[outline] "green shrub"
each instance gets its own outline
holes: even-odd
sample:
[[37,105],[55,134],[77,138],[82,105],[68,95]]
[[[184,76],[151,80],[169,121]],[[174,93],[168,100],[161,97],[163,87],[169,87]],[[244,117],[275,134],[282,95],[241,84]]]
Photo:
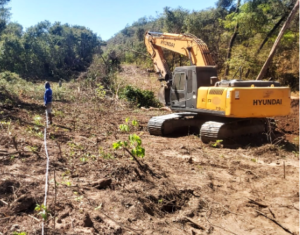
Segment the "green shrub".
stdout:
[[120,97],[127,99],[130,103],[137,105],[139,107],[150,107],[148,106],[155,107],[159,107],[160,105],[159,101],[155,98],[154,93],[151,91],[146,90],[142,90],[138,88],[133,87],[128,85],[129,86],[126,86],[122,92],[121,91]]

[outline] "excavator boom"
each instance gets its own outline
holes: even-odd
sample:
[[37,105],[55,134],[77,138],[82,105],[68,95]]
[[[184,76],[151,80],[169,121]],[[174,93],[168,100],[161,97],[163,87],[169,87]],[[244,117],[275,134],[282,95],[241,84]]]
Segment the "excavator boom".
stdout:
[[155,66],[156,72],[160,73],[161,77],[166,80],[170,80],[170,72],[164,58],[162,48],[187,56],[190,60],[191,65],[200,66],[211,66],[215,65],[211,55],[207,46],[202,40],[198,38],[191,34],[176,34],[166,33],[146,32],[145,37],[145,44],[147,49],[150,54]]

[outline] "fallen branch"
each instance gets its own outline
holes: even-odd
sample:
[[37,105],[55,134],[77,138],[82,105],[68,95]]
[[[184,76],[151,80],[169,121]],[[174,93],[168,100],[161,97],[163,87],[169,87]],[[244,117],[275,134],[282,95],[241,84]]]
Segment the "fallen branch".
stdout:
[[196,222],[189,218],[188,217],[184,217],[184,219],[185,219],[197,226],[199,228],[203,230],[205,230],[205,228]]
[[20,157],[23,157],[23,154],[19,151],[18,146],[18,144],[16,140],[16,136],[13,136],[12,139],[13,144],[16,150]]
[[222,229],[227,232],[231,233],[235,235],[239,235],[231,231],[224,228],[224,227],[213,224],[207,219],[209,218],[206,218],[206,219],[211,226],[220,228],[221,229]]
[[137,230],[134,229],[127,226],[124,226],[123,224],[116,221],[112,218],[102,211],[98,211],[109,219],[111,220],[123,228],[124,228],[133,232],[137,234],[143,234]]
[[299,211],[300,210],[296,207],[295,207],[294,203],[293,206],[295,209]]
[[277,221],[276,220],[269,217],[261,212],[257,210],[255,210],[256,212],[270,220],[282,228],[282,229],[291,234],[295,234],[288,229],[282,225]]
[[4,204],[8,205],[8,203],[3,200],[0,200],[0,202],[4,203]]
[[89,186],[94,187],[98,189],[101,189],[106,188],[106,187],[111,185],[112,181],[113,180],[109,178],[107,179],[101,179],[96,181],[89,184],[82,185],[85,186]]
[[270,208],[268,208],[274,219],[276,218],[275,214],[273,212]]
[[0,153],[0,156],[10,156],[14,154],[19,154],[20,152],[25,153],[33,153],[37,154],[33,151],[17,151],[19,152],[5,153]]
[[145,111],[157,110],[158,112],[158,110],[163,111],[167,111],[172,112],[172,110],[168,107],[164,106],[166,107],[156,108],[152,107],[148,108],[142,107],[140,108]]
[[28,214],[29,217],[39,222],[42,221],[33,216],[29,215]]
[[255,204],[261,207],[266,208],[269,206],[264,204],[263,204],[256,201],[252,199],[248,198],[249,199],[249,203]]

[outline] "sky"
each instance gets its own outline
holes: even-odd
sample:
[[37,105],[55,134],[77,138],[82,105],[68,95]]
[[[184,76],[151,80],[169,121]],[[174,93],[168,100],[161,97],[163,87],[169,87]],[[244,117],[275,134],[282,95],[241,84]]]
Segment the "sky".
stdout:
[[112,37],[121,30],[128,24],[131,25],[132,23],[145,16],[147,17],[151,16],[154,17],[163,12],[163,8],[167,6],[173,9],[181,7],[190,11],[197,11],[209,8],[210,7],[214,7],[217,0],[210,1],[206,0],[128,0],[25,0],[10,0],[12,1],[6,6],[10,8],[11,16],[10,21],[19,23],[23,26],[24,30],[29,27],[33,26],[42,21],[47,20],[52,23],[56,22],[67,23],[71,25],[78,25],[87,27],[99,36],[104,40],[107,40]]

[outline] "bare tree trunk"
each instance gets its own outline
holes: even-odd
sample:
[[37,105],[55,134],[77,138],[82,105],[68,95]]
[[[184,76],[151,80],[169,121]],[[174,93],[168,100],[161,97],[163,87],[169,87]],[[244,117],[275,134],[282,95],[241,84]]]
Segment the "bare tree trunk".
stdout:
[[294,7],[290,13],[286,21],[282,27],[272,48],[269,55],[260,72],[256,79],[257,80],[261,80],[265,75],[270,63],[271,63],[272,59],[274,55],[278,45],[285,31],[288,27],[293,18],[297,11],[299,7],[299,0],[297,0]]
[[261,44],[256,53],[257,56],[261,50],[266,42],[267,42],[269,38],[279,26],[285,18],[287,14],[284,14],[281,18],[274,26],[271,31],[267,34],[264,40]]
[[[234,32],[229,42],[228,48],[226,61],[227,61],[228,63],[231,58],[231,53],[234,41],[238,33],[238,29],[239,25],[237,21],[234,31]],[[227,64],[225,70],[224,74],[226,78],[227,75],[228,77],[229,71],[229,64]],[[237,7],[235,13],[238,13],[238,11],[240,4],[240,0],[238,0],[237,5]]]

